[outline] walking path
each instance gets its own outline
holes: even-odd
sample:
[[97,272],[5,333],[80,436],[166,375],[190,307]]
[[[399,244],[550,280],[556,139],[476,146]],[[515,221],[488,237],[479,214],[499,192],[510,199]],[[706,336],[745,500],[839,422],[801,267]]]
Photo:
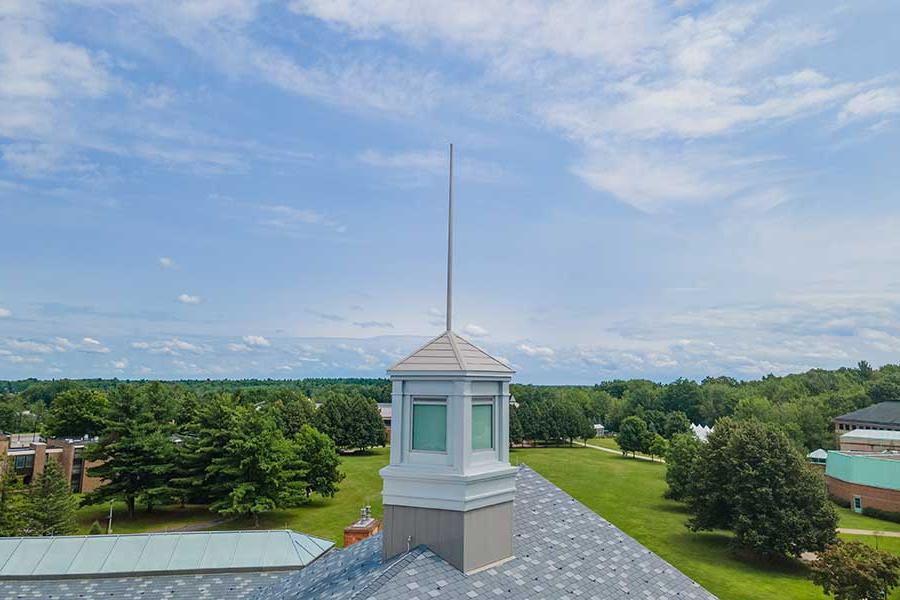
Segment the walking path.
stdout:
[[861,529],[843,528],[837,528],[837,532],[840,533],[852,535],[870,535],[884,537],[900,537],[900,532],[894,531],[881,531]]
[[[587,447],[598,450],[613,454],[622,455],[621,450],[618,450],[594,445],[592,444],[585,444]],[[655,459],[647,456],[639,455],[635,455],[634,458],[647,461],[665,463],[664,459]]]

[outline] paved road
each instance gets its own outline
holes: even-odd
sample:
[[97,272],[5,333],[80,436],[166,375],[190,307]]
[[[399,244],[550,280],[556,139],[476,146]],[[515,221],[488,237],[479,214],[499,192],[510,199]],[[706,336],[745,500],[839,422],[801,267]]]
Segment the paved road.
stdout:
[[[622,454],[621,450],[618,450],[594,445],[590,444],[585,444],[587,447],[598,450],[618,455]],[[635,458],[642,460],[653,462],[660,462],[664,463],[665,461],[661,458],[656,459],[645,456],[639,455],[635,455],[634,459]]]
[[844,528],[837,528],[837,532],[840,533],[852,535],[869,535],[885,537],[900,537],[900,532],[894,531],[880,531],[860,529]]

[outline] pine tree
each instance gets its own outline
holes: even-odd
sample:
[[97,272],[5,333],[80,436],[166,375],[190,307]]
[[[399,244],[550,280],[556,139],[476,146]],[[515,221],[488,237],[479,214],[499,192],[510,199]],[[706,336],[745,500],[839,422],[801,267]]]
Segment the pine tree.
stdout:
[[88,535],[99,535],[104,533],[104,531],[99,523],[96,519],[92,524],[88,532]]
[[227,397],[222,399],[221,418],[217,426],[211,424],[201,429],[199,446],[209,460],[205,470],[204,485],[211,499],[210,509],[225,515],[252,516],[258,525],[259,514],[279,507],[299,505],[305,500],[301,487],[292,484],[290,465],[294,455],[292,445],[284,437],[271,415],[252,406],[237,405]]
[[146,390],[134,385],[121,385],[112,393],[107,427],[97,444],[90,446],[87,452],[87,459],[103,462],[99,465],[88,470],[88,475],[106,480],[102,485],[86,497],[86,501],[93,503],[103,502],[113,499],[125,499],[129,517],[134,517],[136,500],[146,501],[148,511],[156,504],[163,502],[173,494],[168,481],[172,474],[175,451],[174,444],[170,436],[173,429],[169,407],[159,397],[165,388],[150,385]]
[[72,492],[61,466],[54,460],[49,460],[45,466],[44,471],[36,476],[32,482],[28,494],[27,518],[29,532],[33,535],[47,536],[70,535],[76,532],[77,528],[76,517],[77,501]]
[[27,494],[21,479],[15,473],[12,461],[7,459],[6,464],[0,463],[1,470],[0,475],[0,537],[6,537],[28,535],[26,518]]

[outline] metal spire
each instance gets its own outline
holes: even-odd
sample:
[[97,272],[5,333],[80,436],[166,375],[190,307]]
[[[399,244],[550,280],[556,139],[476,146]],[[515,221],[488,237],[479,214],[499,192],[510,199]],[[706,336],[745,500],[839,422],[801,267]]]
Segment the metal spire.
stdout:
[[449,192],[448,215],[448,243],[447,266],[447,289],[446,312],[446,329],[449,333],[452,329],[452,277],[453,255],[453,144],[449,144]]

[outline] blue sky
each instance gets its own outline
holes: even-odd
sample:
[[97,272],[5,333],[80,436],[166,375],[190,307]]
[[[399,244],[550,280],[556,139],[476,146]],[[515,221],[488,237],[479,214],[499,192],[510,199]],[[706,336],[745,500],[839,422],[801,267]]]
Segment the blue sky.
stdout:
[[898,161],[900,157],[900,4],[886,2],[512,1],[209,0],[144,2],[133,0],[3,0],[0,14],[0,378],[81,376],[182,378],[235,377],[382,376],[385,367],[442,329],[447,142],[457,145],[456,330],[512,364],[523,382],[587,382],[637,375],[661,380],[718,373],[746,378],[818,367],[895,362],[900,348]]

